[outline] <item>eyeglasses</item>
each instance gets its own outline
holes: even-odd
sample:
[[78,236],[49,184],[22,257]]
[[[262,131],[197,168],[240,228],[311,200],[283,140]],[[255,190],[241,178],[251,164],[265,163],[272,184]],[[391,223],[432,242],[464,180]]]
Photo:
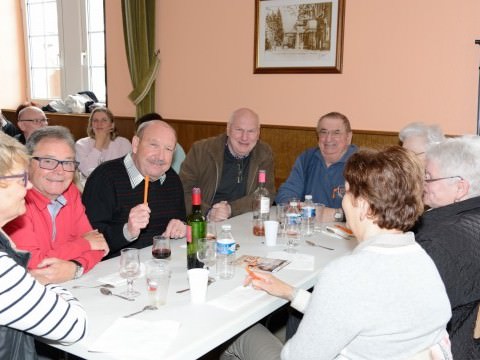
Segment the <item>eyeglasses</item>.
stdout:
[[425,176],[424,181],[426,183],[430,183],[442,180],[455,178],[459,178],[460,180],[464,180],[463,177],[459,176],[448,176],[450,177],[432,178],[434,179],[426,178]]
[[11,175],[4,176],[0,176],[0,180],[7,179],[21,179],[24,187],[27,187],[28,181],[28,173],[29,172],[25,171],[21,174]]
[[70,172],[74,172],[78,167],[80,162],[68,160],[63,160],[63,161],[50,158],[38,157],[32,157],[32,159],[36,159],[39,163],[39,167],[43,169],[49,170],[53,170],[57,168],[59,164],[61,164],[64,171]]
[[28,122],[33,122],[33,123],[38,125],[39,124],[47,124],[48,122],[48,118],[43,118],[45,119],[22,119],[17,121],[21,122],[19,121]]
[[334,130],[328,131],[330,130],[321,129],[318,133],[320,138],[325,138],[329,135],[333,138],[337,138],[343,135],[344,133],[343,131],[339,130]]

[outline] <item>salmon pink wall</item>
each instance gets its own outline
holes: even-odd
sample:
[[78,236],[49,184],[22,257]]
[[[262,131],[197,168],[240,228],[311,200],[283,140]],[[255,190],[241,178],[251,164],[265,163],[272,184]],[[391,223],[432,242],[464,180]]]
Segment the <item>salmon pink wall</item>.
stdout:
[[1,81],[0,92],[0,108],[16,108],[19,103],[25,101],[26,97],[25,58],[22,19],[20,5],[20,1],[16,0],[0,0],[0,52],[1,56],[0,63],[0,77]]

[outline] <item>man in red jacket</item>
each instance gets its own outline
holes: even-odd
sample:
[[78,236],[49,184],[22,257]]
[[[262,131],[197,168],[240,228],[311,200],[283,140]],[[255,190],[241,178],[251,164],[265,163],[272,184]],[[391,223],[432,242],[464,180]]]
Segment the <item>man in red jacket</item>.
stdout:
[[95,266],[108,252],[109,248],[102,234],[92,228],[86,216],[84,207],[81,201],[81,196],[73,181],[78,164],[75,160],[74,140],[68,129],[60,126],[52,126],[39,129],[32,134],[27,143],[28,151],[32,156],[29,168],[29,175],[33,188],[28,191],[25,200],[27,210],[25,214],[17,218],[8,224],[4,228],[19,249],[29,251],[31,255],[28,265],[31,274],[44,283],[58,283],[77,278]]

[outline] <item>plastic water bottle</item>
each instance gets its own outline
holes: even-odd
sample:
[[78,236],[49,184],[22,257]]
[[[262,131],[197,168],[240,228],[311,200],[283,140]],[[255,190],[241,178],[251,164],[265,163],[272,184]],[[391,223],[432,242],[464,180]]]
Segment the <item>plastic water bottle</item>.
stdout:
[[306,236],[310,236],[314,233],[315,219],[316,214],[315,210],[315,206],[312,200],[312,195],[305,195],[305,200],[304,204],[302,208],[302,233]]
[[216,269],[217,275],[222,279],[230,279],[234,276],[235,268],[235,248],[236,246],[235,241],[231,233],[231,224],[224,224],[221,229],[221,233],[217,239],[217,258]]
[[295,199],[294,201],[290,201],[289,206],[286,212],[285,217],[285,235],[287,242],[287,252],[295,252],[294,247],[299,245],[299,242],[301,238],[301,213],[298,207],[298,203]]

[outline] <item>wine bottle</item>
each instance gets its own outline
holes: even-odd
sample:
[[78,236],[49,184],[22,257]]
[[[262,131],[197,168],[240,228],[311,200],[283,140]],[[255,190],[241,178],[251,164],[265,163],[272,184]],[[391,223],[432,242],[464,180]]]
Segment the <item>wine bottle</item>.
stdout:
[[197,259],[198,238],[204,238],[206,234],[206,220],[201,211],[201,189],[196,187],[192,189],[192,212],[187,218],[187,269],[198,268],[203,268],[204,264]]
[[268,191],[265,186],[266,178],[266,174],[265,170],[259,170],[258,179],[258,186],[254,192],[253,197],[253,204],[252,208],[253,212],[253,234],[256,236],[264,236],[264,221],[269,220],[270,206],[270,195]]

